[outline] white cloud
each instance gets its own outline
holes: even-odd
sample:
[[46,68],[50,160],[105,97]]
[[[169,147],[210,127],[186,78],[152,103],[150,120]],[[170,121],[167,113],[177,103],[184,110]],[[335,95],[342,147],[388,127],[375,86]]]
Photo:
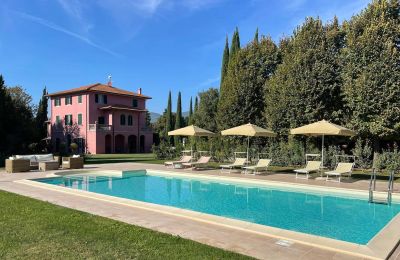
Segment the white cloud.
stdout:
[[52,22],[42,18],[28,14],[23,12],[15,11],[10,11],[14,14],[23,19],[28,20],[46,27],[56,31],[60,32],[77,39],[97,49],[107,53],[116,57],[121,57],[121,55],[95,43],[88,38],[86,37],[71,31]]

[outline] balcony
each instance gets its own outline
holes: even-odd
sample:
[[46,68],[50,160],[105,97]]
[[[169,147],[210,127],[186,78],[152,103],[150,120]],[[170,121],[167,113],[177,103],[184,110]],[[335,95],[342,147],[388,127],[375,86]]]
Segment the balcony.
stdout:
[[104,132],[111,131],[112,129],[112,125],[96,124],[89,124],[89,128],[88,126],[89,131],[100,131]]

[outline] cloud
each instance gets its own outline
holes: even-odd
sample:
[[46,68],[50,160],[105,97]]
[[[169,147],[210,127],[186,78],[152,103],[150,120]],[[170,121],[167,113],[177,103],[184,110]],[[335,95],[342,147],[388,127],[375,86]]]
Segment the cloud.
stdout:
[[56,31],[60,32],[77,39],[97,49],[107,53],[115,57],[122,57],[121,55],[95,43],[88,38],[76,33],[71,31],[52,22],[39,17],[28,14],[23,12],[15,11],[10,11],[14,14],[18,16],[23,19],[28,20],[46,27]]
[[84,14],[84,7],[81,1],[79,0],[58,0],[58,2],[64,11],[65,12],[76,21],[80,24],[83,31],[88,32],[93,26],[87,22],[87,21]]
[[204,81],[200,83],[199,84],[200,87],[209,87],[211,84],[216,83],[220,81],[220,76],[216,76],[218,77],[209,78]]

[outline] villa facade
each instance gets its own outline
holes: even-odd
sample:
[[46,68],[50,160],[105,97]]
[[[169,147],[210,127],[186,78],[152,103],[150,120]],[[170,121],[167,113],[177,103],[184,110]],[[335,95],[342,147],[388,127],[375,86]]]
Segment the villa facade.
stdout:
[[113,87],[111,83],[105,84],[98,83],[90,85],[53,93],[48,95],[51,101],[51,114],[48,127],[48,138],[51,142],[54,150],[69,149],[71,142],[78,143],[80,153],[100,154],[107,153],[141,153],[150,151],[153,141],[153,133],[146,123],[146,101],[152,98],[141,94],[141,88],[137,92],[133,92]]

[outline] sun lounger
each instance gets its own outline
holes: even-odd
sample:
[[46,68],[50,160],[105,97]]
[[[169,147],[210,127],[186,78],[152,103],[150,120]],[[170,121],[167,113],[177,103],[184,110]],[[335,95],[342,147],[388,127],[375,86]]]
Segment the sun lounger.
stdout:
[[171,168],[175,168],[175,166],[183,163],[188,163],[192,160],[192,156],[183,156],[179,159],[181,160],[175,161],[168,161],[164,163],[165,166]]
[[204,166],[208,164],[211,158],[212,157],[206,156],[201,156],[198,161],[194,162],[184,163],[182,163],[183,167],[191,168],[193,171],[193,169],[197,169],[200,166]]
[[249,172],[253,172],[254,175],[263,171],[267,171],[267,169],[270,163],[271,163],[271,159],[260,159],[257,164],[258,165],[250,166],[243,167],[245,175],[246,174]]
[[[349,177],[351,176],[352,168],[353,170],[354,163],[338,163],[335,170],[331,171],[325,172],[326,176],[326,181],[330,181],[339,182],[341,181],[341,177],[342,175],[346,175]],[[336,176],[338,178],[332,178],[332,176]]]
[[[319,171],[321,166],[321,161],[308,161],[305,168],[294,170],[296,173],[296,178],[308,179],[311,172]],[[305,174],[305,177],[300,177],[299,174]]]
[[231,170],[235,168],[241,168],[245,165],[246,161],[246,158],[236,158],[236,159],[233,164],[225,165],[220,165],[221,169],[221,173],[222,171],[223,173],[224,169],[228,169],[230,174],[231,172]]

